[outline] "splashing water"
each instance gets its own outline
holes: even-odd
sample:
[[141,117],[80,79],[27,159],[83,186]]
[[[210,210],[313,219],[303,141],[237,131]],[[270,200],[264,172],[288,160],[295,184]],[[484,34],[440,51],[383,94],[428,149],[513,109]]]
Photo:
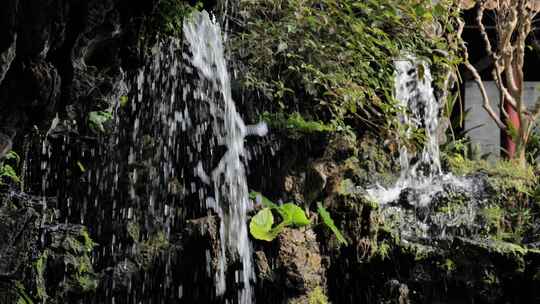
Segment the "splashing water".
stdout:
[[[240,277],[244,287],[240,292],[239,297],[240,303],[251,303],[253,297],[250,282],[255,279],[252,262],[251,247],[249,241],[246,223],[247,219],[246,213],[251,208],[248,193],[245,170],[242,159],[245,155],[244,144],[244,138],[250,134],[262,136],[268,132],[265,124],[246,126],[237,111],[231,95],[230,80],[225,59],[220,27],[216,22],[211,20],[206,12],[195,14],[192,21],[184,23],[184,33],[191,52],[190,62],[198,71],[200,77],[210,81],[210,88],[212,93],[219,92],[217,99],[214,94],[209,94],[210,115],[214,118],[212,126],[219,145],[224,145],[227,150],[211,174],[215,196],[207,198],[207,207],[214,209],[221,219],[220,231],[221,243],[221,254],[216,281],[217,294],[225,293],[226,248],[238,254],[243,266]],[[198,174],[203,181],[208,179],[202,168],[198,166]]]
[[[425,145],[419,155],[411,155],[406,146],[399,147],[400,156],[399,160],[401,168],[400,176],[395,184],[389,188],[385,188],[379,185],[367,190],[368,196],[383,206],[382,214],[384,218],[389,220],[405,242],[409,241],[430,244],[433,239],[444,238],[448,235],[474,233],[478,230],[478,226],[475,222],[479,206],[483,204],[485,200],[477,193],[483,193],[482,183],[476,185],[466,177],[457,177],[449,173],[442,173],[438,138],[439,116],[440,105],[434,95],[431,72],[427,64],[409,55],[395,62],[396,74],[395,80],[396,98],[404,109],[408,109],[401,118],[401,123],[406,127],[405,137],[410,138],[414,129],[424,129],[426,141]],[[448,197],[457,194],[468,197],[468,202],[448,213],[438,211],[440,204],[444,204]]]
[[379,185],[368,190],[369,196],[381,204],[385,204],[397,200],[404,189],[409,188],[415,189],[419,194],[414,204],[418,206],[425,206],[429,204],[432,194],[442,190],[442,183],[450,181],[459,182],[456,178],[449,174],[443,174],[441,167],[437,131],[439,124],[438,118],[440,107],[438,102],[434,95],[431,73],[428,64],[410,56],[395,61],[396,74],[395,79],[395,95],[401,106],[410,111],[405,112],[401,118],[401,123],[406,126],[405,136],[410,138],[413,129],[424,128],[425,132],[426,143],[416,162],[411,164],[412,158],[407,148],[403,146],[399,148],[400,155],[399,159],[401,168],[401,174],[393,187],[385,188]]
[[[110,129],[110,135],[98,130],[95,138],[83,139],[73,136],[65,121],[56,121],[40,144],[40,154],[31,165],[39,168],[39,174],[33,174],[27,179],[39,185],[44,207],[48,202],[44,199],[51,196],[58,197],[57,206],[66,222],[82,224],[92,228],[92,235],[101,246],[94,254],[95,264],[114,269],[114,273],[124,273],[127,266],[137,253],[136,245],[157,236],[173,245],[176,241],[175,236],[183,233],[192,220],[206,219],[215,224],[210,209],[219,217],[219,246],[212,244],[206,253],[207,265],[191,265],[195,272],[176,277],[183,262],[168,253],[156,258],[154,262],[163,265],[163,277],[155,279],[142,277],[140,281],[130,277],[126,278],[126,290],[132,303],[180,299],[204,292],[209,298],[225,295],[227,266],[238,260],[241,267],[234,275],[240,288],[237,297],[227,292],[227,303],[236,298],[239,303],[253,303],[252,284],[255,280],[251,245],[248,237],[247,212],[252,207],[249,199],[244,161],[248,158],[244,145],[245,138],[250,135],[263,136],[268,132],[266,124],[245,125],[233,101],[220,26],[204,11],[192,15],[183,25],[185,40],[169,39],[155,44],[141,69],[120,75],[115,81],[114,96],[107,96],[111,118],[101,129]],[[117,287],[113,283],[104,286],[103,303],[113,303],[117,300],[111,294]],[[207,284],[198,274],[199,269],[205,269],[215,284]],[[128,237],[117,227],[137,227],[136,235]],[[81,178],[69,173],[75,161],[80,165]],[[188,290],[189,285],[204,283],[195,293]],[[72,155],[81,155],[77,160]]]

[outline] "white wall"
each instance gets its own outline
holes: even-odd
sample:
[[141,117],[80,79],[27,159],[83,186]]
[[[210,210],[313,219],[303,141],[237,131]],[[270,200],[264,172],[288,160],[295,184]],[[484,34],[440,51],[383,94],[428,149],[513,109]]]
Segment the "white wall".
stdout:
[[[469,112],[465,120],[465,128],[466,130],[478,127],[468,133],[472,143],[480,147],[482,154],[490,152],[492,158],[500,157],[500,132],[497,126],[482,107],[483,101],[479,90],[475,82],[469,80],[465,87],[465,110]],[[540,96],[540,82],[525,82],[524,101],[531,108]],[[499,92],[493,80],[484,82],[491,102],[493,110],[499,113]]]

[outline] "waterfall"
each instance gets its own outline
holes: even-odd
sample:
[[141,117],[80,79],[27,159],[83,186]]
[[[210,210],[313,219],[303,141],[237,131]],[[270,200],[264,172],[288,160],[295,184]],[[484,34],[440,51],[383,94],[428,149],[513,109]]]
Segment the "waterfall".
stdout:
[[[184,32],[191,54],[189,61],[197,70],[200,77],[209,81],[210,85],[206,93],[204,85],[196,88],[209,99],[210,113],[213,118],[212,127],[218,143],[225,146],[227,150],[211,174],[215,196],[207,198],[207,207],[213,209],[221,218],[220,234],[221,238],[221,257],[219,263],[219,270],[216,276],[216,286],[218,294],[224,294],[225,288],[226,248],[238,254],[242,263],[241,278],[244,287],[239,297],[241,303],[251,303],[252,297],[250,282],[255,279],[252,262],[252,249],[248,238],[246,213],[251,208],[248,193],[245,170],[242,159],[245,155],[244,144],[244,137],[251,134],[262,136],[267,132],[266,125],[246,126],[236,109],[231,93],[230,79],[225,59],[220,27],[215,21],[211,21],[207,13],[203,12],[193,16],[192,20],[184,23]],[[209,181],[200,165],[198,171],[202,179]],[[214,93],[218,93],[217,99]]]
[[441,190],[441,181],[454,178],[450,175],[442,174],[437,131],[439,124],[438,118],[440,106],[434,94],[431,72],[429,67],[426,63],[411,56],[405,56],[395,62],[395,97],[399,103],[405,110],[399,119],[405,130],[405,138],[410,139],[414,130],[422,127],[425,131],[425,144],[421,152],[415,157],[404,144],[399,148],[399,158],[401,169],[400,175],[396,183],[388,189],[378,185],[368,190],[369,196],[381,204],[385,204],[397,200],[401,192],[407,188],[412,188],[421,193],[415,203],[419,206],[424,206],[428,204],[433,193]]
[[[94,136],[84,140],[71,135],[75,129],[65,121],[55,121],[40,144],[41,154],[32,161],[32,166],[40,169],[28,179],[33,183],[40,185],[44,207],[48,202],[45,198],[58,197],[55,207],[62,211],[62,221],[87,225],[100,248],[94,254],[95,264],[109,269],[114,276],[126,275],[125,279],[110,280],[103,285],[104,293],[98,302],[115,303],[116,280],[127,282],[125,286],[129,303],[181,299],[191,292],[190,296],[200,297],[199,291],[207,298],[221,297],[228,302],[234,299],[243,304],[254,302],[252,283],[256,280],[247,226],[247,213],[252,207],[249,199],[245,163],[247,157],[244,144],[247,135],[263,136],[268,132],[266,124],[246,125],[238,112],[232,97],[230,78],[227,68],[220,25],[203,10],[186,19],[183,25],[184,41],[171,38],[155,43],[140,69],[129,73],[121,71],[121,77],[114,79],[114,96],[108,96],[106,102],[110,107],[104,110],[91,112]],[[189,222],[207,218],[208,223],[218,223],[219,245],[207,235],[212,243],[199,254],[207,265],[189,265],[193,272],[190,277],[177,277],[185,270],[174,267],[182,264],[182,258],[168,252],[158,256],[157,249],[149,252],[149,262],[158,263],[163,277],[132,276],[126,269],[140,267],[141,246],[146,246],[155,240],[167,242],[169,247],[187,246],[178,240],[178,235],[185,235]],[[226,278],[235,277],[238,294],[226,293]],[[188,290],[184,285],[193,286],[207,281],[215,283],[197,287],[197,291]],[[228,273],[227,265],[241,264],[234,274]],[[197,227],[209,229],[205,233],[212,234],[210,224]],[[207,277],[198,275],[201,270],[206,271]],[[78,164],[74,171],[72,163]]]

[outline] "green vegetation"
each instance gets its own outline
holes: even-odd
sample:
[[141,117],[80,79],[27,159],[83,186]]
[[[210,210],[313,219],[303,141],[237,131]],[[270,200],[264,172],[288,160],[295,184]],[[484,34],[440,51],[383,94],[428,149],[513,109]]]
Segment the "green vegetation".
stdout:
[[320,202],[317,203],[318,211],[319,213],[323,222],[335,235],[337,239],[340,244],[347,245],[347,241],[346,240],[342,234],[336,226],[333,220],[330,216],[330,215],[324,207]]
[[[251,192],[250,195],[251,199],[256,200],[254,199],[260,200],[263,207],[251,220],[249,226],[251,235],[256,239],[267,241],[271,241],[277,237],[286,227],[302,227],[310,225],[311,221],[307,217],[304,211],[298,206],[292,203],[287,203],[278,206],[267,198],[256,192]],[[341,232],[339,230],[335,225],[330,215],[322,205],[321,203],[318,203],[318,210],[323,222],[336,236],[340,244],[346,245],[347,243]],[[276,211],[280,216],[282,220],[278,225],[274,226],[274,216],[272,211]]]
[[20,158],[16,152],[10,151],[3,160],[0,160],[0,185],[4,185],[8,182],[13,182],[19,185],[20,181],[20,178],[16,172],[14,166],[16,167],[20,161]]
[[[407,51],[417,54],[433,64],[438,85],[442,86],[445,73],[459,62],[456,52],[457,38],[453,36],[457,8],[448,1],[440,1],[434,6],[431,1],[420,1],[384,0],[380,1],[332,0],[313,1],[307,0],[274,1],[268,0],[241,0],[239,4],[240,28],[232,37],[233,54],[237,54],[247,67],[241,82],[249,89],[259,92],[267,101],[263,107],[274,113],[298,113],[306,121],[317,122],[326,131],[349,125],[354,129],[367,126],[373,130],[384,132],[397,128],[396,114],[401,111],[393,99],[393,62]],[[284,115],[286,122],[291,119]]]
[[[253,200],[260,195],[264,208],[257,213],[251,220],[249,226],[251,235],[255,238],[260,240],[271,241],[286,227],[301,227],[309,225],[311,222],[306,216],[303,210],[298,206],[292,203],[288,203],[278,206],[266,198],[264,198],[258,193],[252,192],[251,196]],[[273,227],[274,221],[274,217],[271,210],[277,211],[282,218],[282,222],[277,225],[278,226]]]
[[105,131],[104,124],[112,119],[113,115],[111,110],[108,110],[104,111],[93,111],[88,114],[88,123],[90,128],[93,132],[97,134],[101,133],[105,133]]
[[45,281],[45,272],[48,256],[48,252],[46,249],[34,263],[34,266],[36,274],[35,278],[36,282],[36,292],[37,298],[41,299],[42,301],[46,303],[48,296],[46,292]]
[[157,28],[160,33],[167,36],[178,37],[182,36],[183,19],[190,14],[194,11],[202,9],[202,1],[197,1],[195,5],[190,5],[187,1],[181,0],[160,0],[158,8],[158,13],[154,20],[153,28]]
[[317,286],[316,288],[311,291],[308,295],[308,304],[328,304],[329,300],[320,286]]
[[537,175],[533,167],[528,165],[523,166],[514,160],[502,160],[492,163],[485,160],[470,160],[460,155],[446,156],[449,169],[457,175],[467,175],[480,172],[486,174],[490,189],[493,193],[489,206],[480,212],[488,227],[488,237],[498,240],[521,243],[523,239],[534,227],[535,221],[539,219],[540,215],[537,204],[539,191]]
[[329,132],[336,131],[336,127],[332,125],[326,124],[320,121],[307,121],[297,112],[287,115],[283,113],[275,113],[273,114],[266,112],[262,114],[262,120],[266,122],[271,128],[279,130],[283,130],[289,132],[292,138],[302,135],[316,133],[325,133]]
[[17,302],[17,304],[34,304],[34,302],[30,296],[28,294],[24,286],[21,282],[17,281],[15,281],[15,289],[17,292],[19,296],[19,298]]

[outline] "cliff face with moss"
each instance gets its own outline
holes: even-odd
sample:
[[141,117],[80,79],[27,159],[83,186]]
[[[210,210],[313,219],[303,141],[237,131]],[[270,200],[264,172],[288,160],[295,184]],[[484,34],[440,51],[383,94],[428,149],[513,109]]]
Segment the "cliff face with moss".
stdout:
[[[99,184],[99,174],[112,174],[105,169],[107,145],[116,147],[127,160],[130,132],[114,138],[114,125],[110,123],[110,109],[117,107],[127,121],[133,116],[124,106],[133,97],[125,87],[156,53],[156,43],[182,37],[182,22],[195,10],[213,10],[224,23],[235,104],[247,122],[266,121],[271,130],[267,138],[247,141],[254,146],[248,161],[248,186],[274,201],[293,202],[304,210],[313,225],[301,228],[287,227],[271,242],[252,239],[256,275],[255,296],[257,303],[532,303],[540,300],[536,286],[540,286],[540,201],[536,167],[517,170],[512,162],[489,163],[468,158],[448,129],[455,99],[453,88],[461,53],[457,35],[458,7],[447,1],[321,1],[238,0],[226,5],[209,1],[190,3],[178,0],[135,2],[119,0],[61,1],[6,0],[0,15],[0,131],[15,153],[0,159],[0,303],[221,303],[237,300],[236,264],[229,265],[227,294],[216,297],[213,279],[220,247],[219,216],[198,206],[196,194],[185,195],[183,186],[192,181],[181,175],[164,190],[164,197],[186,202],[173,211],[179,222],[171,232],[163,219],[150,212],[148,196],[133,204],[128,194],[117,194],[115,203],[88,195],[90,186]],[[442,105],[440,138],[449,137],[442,160],[446,171],[471,178],[477,190],[468,193],[451,187],[441,190],[428,208],[414,208],[407,202],[416,194],[411,190],[401,195],[392,212],[367,198],[365,190],[376,182],[389,186],[399,177],[398,146],[405,145],[412,151],[421,149],[425,139],[421,128],[407,137],[399,116],[404,110],[394,98],[394,60],[411,54],[430,63],[437,97]],[[152,184],[151,173],[157,169],[151,151],[161,140],[147,135],[141,142],[141,159],[117,170],[139,174],[133,191],[142,192]],[[412,239],[402,232],[426,222],[440,238]],[[346,241],[346,245],[322,224],[317,202],[326,208]],[[120,175],[119,189],[126,190],[132,175]],[[451,226],[440,224],[442,219],[453,220]]]
[[[44,198],[30,176],[43,175],[40,171],[26,166],[29,157],[36,157],[36,140],[48,132],[55,117],[72,122],[69,131],[65,129],[65,134],[80,139],[89,135],[88,119],[89,113],[108,107],[125,72],[140,66],[140,40],[145,29],[145,23],[157,6],[157,2],[147,1],[144,5],[127,1],[28,1],[10,0],[2,3],[0,39],[0,118],[2,131],[13,144],[13,150],[20,156],[2,160],[1,204],[2,264],[0,275],[2,279],[0,303],[58,303],[78,301],[84,294],[95,292],[101,278],[92,257],[96,248],[87,228],[75,222],[68,222],[60,218],[65,216],[53,196]],[[7,165],[16,172],[6,171]],[[81,139],[80,146],[87,144]]]

